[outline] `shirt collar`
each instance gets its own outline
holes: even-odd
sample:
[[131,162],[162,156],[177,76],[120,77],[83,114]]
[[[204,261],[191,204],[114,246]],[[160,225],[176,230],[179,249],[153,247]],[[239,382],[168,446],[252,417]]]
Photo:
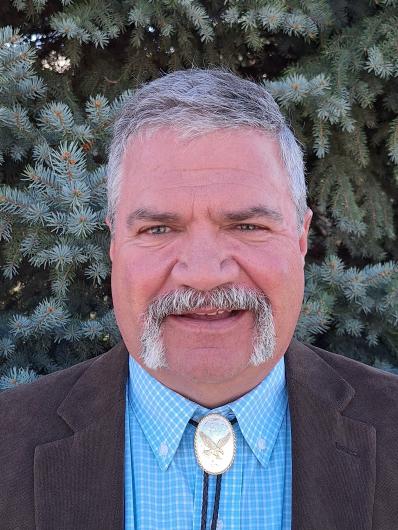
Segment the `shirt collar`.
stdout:
[[243,436],[258,460],[263,466],[267,465],[277,438],[287,407],[287,398],[284,357],[280,360],[260,384],[248,393],[235,401],[214,409],[208,409],[193,402],[165,386],[143,369],[130,354],[129,359],[128,405],[134,413],[161,469],[166,470],[172,461],[188,422],[192,417],[197,421],[203,416],[211,412],[217,412],[230,419],[236,417]]
[[259,461],[264,467],[268,464],[280,430],[282,423],[287,411],[288,400],[285,376],[285,367],[284,358],[283,356],[260,384],[248,393],[234,402],[230,404],[230,406],[237,419],[239,426],[246,441]]
[[177,449],[187,424],[197,408],[197,404],[168,388],[153,377],[136,362],[130,354],[129,359],[129,383],[128,396],[129,406],[133,410],[158,463],[162,470],[166,470],[169,466]]

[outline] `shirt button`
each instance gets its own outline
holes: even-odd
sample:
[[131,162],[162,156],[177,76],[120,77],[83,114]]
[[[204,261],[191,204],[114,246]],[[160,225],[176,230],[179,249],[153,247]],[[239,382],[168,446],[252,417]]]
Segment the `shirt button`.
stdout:
[[168,445],[164,442],[163,442],[160,444],[159,451],[160,456],[164,457],[167,456],[169,450]]
[[222,530],[224,526],[223,521],[219,519],[217,522],[217,525],[216,530]]
[[265,439],[261,437],[261,438],[258,439],[257,444],[258,449],[262,451],[265,450],[266,446],[266,444]]

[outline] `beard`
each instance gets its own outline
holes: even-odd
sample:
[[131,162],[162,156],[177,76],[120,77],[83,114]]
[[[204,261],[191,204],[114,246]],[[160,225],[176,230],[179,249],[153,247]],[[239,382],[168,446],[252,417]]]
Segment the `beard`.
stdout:
[[239,286],[219,287],[207,293],[189,288],[175,290],[161,297],[154,298],[142,318],[143,330],[141,337],[141,349],[139,354],[145,366],[150,369],[155,370],[162,368],[167,368],[166,351],[162,335],[162,323],[168,315],[177,315],[209,307],[225,310],[248,310],[253,312],[255,321],[255,331],[252,345],[253,349],[249,361],[249,365],[258,366],[273,357],[276,342],[275,329],[271,305],[265,294],[261,291]]

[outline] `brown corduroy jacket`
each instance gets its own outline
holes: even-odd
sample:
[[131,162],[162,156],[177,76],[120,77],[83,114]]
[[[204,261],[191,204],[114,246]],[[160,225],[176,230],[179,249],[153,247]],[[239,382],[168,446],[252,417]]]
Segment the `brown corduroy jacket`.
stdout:
[[[0,393],[0,530],[124,530],[124,432],[125,386],[128,375],[128,351],[121,343],[108,352],[64,370],[45,376],[34,382]],[[344,357],[301,344],[294,339],[285,355],[286,374],[292,431],[292,530],[398,530],[398,377],[372,368]]]

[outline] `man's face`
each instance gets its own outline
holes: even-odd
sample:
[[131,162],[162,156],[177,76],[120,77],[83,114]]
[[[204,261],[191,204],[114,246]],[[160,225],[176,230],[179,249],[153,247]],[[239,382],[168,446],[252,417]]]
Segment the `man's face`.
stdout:
[[[259,293],[269,301],[272,311],[276,342],[274,350],[265,355],[265,361],[259,365],[251,363],[256,329],[256,311],[246,310],[207,317],[190,314],[169,315],[162,319],[160,328],[167,366],[150,371],[156,378],[183,394],[192,397],[192,389],[216,384],[221,389],[230,385],[252,387],[259,383],[285,352],[293,334],[302,303],[304,280],[303,270],[311,212],[307,212],[303,232],[298,234],[296,211],[290,195],[287,176],[281,160],[277,141],[254,129],[218,130],[193,140],[180,140],[174,130],[165,128],[142,140],[131,138],[123,158],[121,190],[110,253],[112,264],[112,295],[118,325],[129,352],[142,364],[142,339],[145,315],[153,303],[187,290],[204,295],[233,287],[243,292]],[[207,306],[196,313],[213,312],[218,308]]]

